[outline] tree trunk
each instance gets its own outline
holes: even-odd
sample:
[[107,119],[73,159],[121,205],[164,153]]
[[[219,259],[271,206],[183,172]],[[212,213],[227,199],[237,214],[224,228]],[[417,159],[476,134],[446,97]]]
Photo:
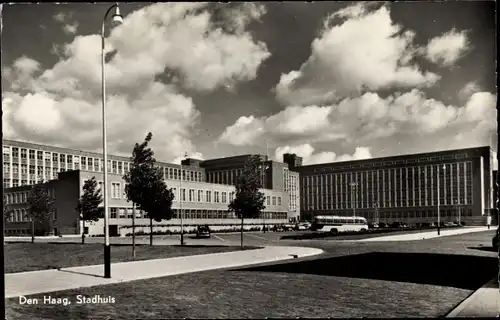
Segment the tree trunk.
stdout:
[[34,243],[35,239],[35,228],[34,230],[35,226],[34,220],[32,217],[31,222],[31,242]]
[[241,249],[243,249],[243,234],[244,220],[243,213],[241,216],[241,231],[240,229],[241,233]]
[[150,246],[154,245],[153,244],[153,224],[152,222],[153,220],[150,216]]
[[133,203],[133,207],[132,228],[132,256],[134,260],[136,255],[135,240],[135,218],[136,214],[135,203]]
[[82,234],[82,244],[86,243],[85,242],[85,220],[82,220],[83,227]]

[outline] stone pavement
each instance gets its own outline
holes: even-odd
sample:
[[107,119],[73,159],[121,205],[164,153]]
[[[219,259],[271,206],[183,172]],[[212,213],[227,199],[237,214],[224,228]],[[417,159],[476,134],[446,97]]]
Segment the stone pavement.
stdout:
[[[417,233],[401,234],[389,236],[383,236],[365,239],[360,240],[356,240],[357,242],[392,241],[409,241],[430,239],[439,237],[455,235],[470,233],[488,231],[488,229],[485,225],[485,227],[466,227],[455,229],[441,229],[439,236],[436,230]],[[489,229],[491,230],[495,230],[496,226]]]
[[496,278],[494,278],[484,286],[475,292],[447,315],[446,317],[452,318],[456,317],[471,318],[477,317],[492,318],[498,317],[500,313],[500,295],[498,283]]
[[149,260],[115,263],[111,264],[111,279],[103,278],[104,272],[104,266],[100,265],[66,268],[55,270],[46,270],[5,274],[5,298],[10,298],[19,296],[102,285],[152,278],[218,269],[238,267],[255,264],[267,263],[317,255],[323,253],[321,249],[302,247],[269,246],[261,249],[228,252]]

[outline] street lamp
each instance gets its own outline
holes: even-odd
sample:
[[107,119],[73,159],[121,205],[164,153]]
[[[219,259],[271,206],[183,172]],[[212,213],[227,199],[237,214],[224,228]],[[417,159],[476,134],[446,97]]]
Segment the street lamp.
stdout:
[[120,23],[124,20],[120,13],[118,2],[109,8],[106,12],[103,19],[101,32],[102,46],[101,56],[102,72],[102,121],[103,143],[103,158],[104,162],[103,171],[103,193],[104,215],[104,231],[105,235],[104,258],[104,278],[111,278],[111,253],[109,239],[109,222],[108,195],[107,191],[108,187],[107,178],[108,170],[107,147],[106,109],[106,96],[105,73],[105,29],[106,21],[111,10],[115,9],[115,12],[112,17],[112,21],[116,23]]
[[379,218],[378,209],[379,205],[378,207],[378,202],[375,202],[374,206],[375,212],[375,218],[374,220],[376,221],[374,221],[377,225],[379,222]]
[[187,151],[181,158],[180,169],[180,173],[179,192],[179,215],[181,227],[181,246],[185,245],[184,244],[184,236],[183,217],[183,206],[182,208],[183,202],[182,183],[183,178],[183,174],[182,163],[183,159],[187,158],[188,156]]
[[[440,235],[440,222],[441,224],[440,217],[440,176],[439,165],[437,168],[437,217],[438,221],[437,230],[437,234]],[[444,164],[442,168],[443,170],[443,180],[444,182],[446,171],[445,173],[446,167]]]
[[355,189],[358,184],[356,183],[358,182],[351,182],[350,184],[352,192],[351,194],[352,200],[351,198],[353,205],[353,215],[355,218],[356,214],[355,209],[356,204],[355,201],[356,191]]
[[456,199],[455,202],[457,206],[458,216],[458,220],[457,220],[460,227],[461,225],[461,206],[460,201],[461,203],[460,199]]
[[[264,165],[259,165],[259,167],[261,174],[261,185],[263,189],[264,187],[265,173],[266,173],[269,168],[270,167],[266,164]],[[266,231],[265,217],[266,213],[264,212],[262,213],[263,219],[263,233],[267,232]]]

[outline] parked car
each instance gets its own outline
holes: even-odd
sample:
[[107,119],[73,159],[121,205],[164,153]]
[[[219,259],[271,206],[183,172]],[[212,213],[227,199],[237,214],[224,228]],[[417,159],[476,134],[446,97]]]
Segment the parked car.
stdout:
[[445,225],[443,226],[448,227],[455,227],[459,225],[454,222],[447,222],[443,224]]
[[379,228],[386,228],[387,226],[388,225],[384,222],[379,222]]
[[293,229],[296,231],[304,231],[309,229],[308,226],[309,225],[303,224],[305,223],[299,224],[299,223],[295,225]]
[[392,222],[390,225],[391,228],[404,228],[404,224],[401,222]]
[[369,223],[368,226],[369,229],[372,229],[379,228],[379,225],[376,223]]
[[200,238],[210,238],[211,234],[210,233],[210,229],[208,225],[202,225],[197,227],[196,236]]
[[284,230],[284,229],[282,225],[275,225],[272,227],[272,231],[275,232],[283,232]]

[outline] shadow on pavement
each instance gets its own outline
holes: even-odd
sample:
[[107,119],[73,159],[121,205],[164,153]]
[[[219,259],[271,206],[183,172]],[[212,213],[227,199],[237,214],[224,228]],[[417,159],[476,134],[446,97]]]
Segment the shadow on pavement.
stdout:
[[495,248],[486,246],[481,246],[477,247],[468,247],[468,249],[478,250],[482,251],[491,252],[497,252],[497,250]]
[[67,270],[63,270],[59,268],[58,269],[57,267],[58,271],[68,273],[83,275],[87,276],[91,276],[99,278],[104,278],[104,276],[97,275],[93,274],[80,272]]
[[470,290],[476,290],[497,274],[498,266],[497,259],[489,257],[458,255],[417,253],[384,253],[375,252],[371,253],[327,258],[281,264],[254,267],[239,269],[233,271],[245,271],[295,273],[354,278],[381,280],[452,287]]

